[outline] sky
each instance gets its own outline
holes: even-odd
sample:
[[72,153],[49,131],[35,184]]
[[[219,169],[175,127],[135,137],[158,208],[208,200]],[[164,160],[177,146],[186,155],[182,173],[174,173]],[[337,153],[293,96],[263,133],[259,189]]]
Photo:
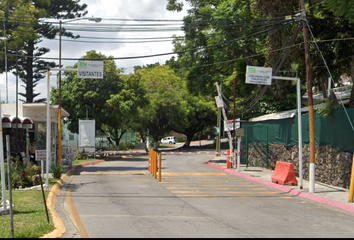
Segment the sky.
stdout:
[[[124,68],[124,73],[133,73],[133,66],[141,66],[158,62],[163,64],[174,55],[170,54],[160,56],[139,58],[144,56],[164,54],[173,52],[172,35],[183,36],[183,32],[178,30],[183,22],[176,20],[182,20],[186,14],[187,6],[181,13],[166,11],[167,0],[80,0],[80,4],[86,3],[88,12],[87,17],[98,17],[103,19],[97,23],[84,19],[67,22],[64,19],[61,27],[66,28],[72,32],[81,36],[78,40],[74,41],[66,37],[62,37],[61,46],[62,67],[72,66],[77,63],[77,59],[83,57],[89,50],[94,50],[107,56],[112,56],[119,59],[115,60],[118,68]],[[0,75],[1,100],[10,103],[16,102],[16,78],[10,71],[7,76],[7,82],[5,73]],[[53,61],[59,64],[59,36],[55,39],[51,40],[45,40],[38,46],[49,48],[50,52],[41,57],[51,58],[46,61]],[[47,76],[44,79],[40,80],[35,89],[35,93],[41,93],[37,98],[47,98]],[[143,24],[166,24],[163,28],[169,30],[147,31],[148,26],[140,26]],[[50,86],[57,86],[57,75],[58,71],[51,71]],[[18,92],[24,93],[23,83],[19,78],[18,83]],[[133,26],[127,24],[140,24],[135,28],[141,28],[133,31]],[[160,38],[158,42],[154,40],[145,38],[156,38]],[[19,101],[25,98],[18,96]],[[91,28],[91,30],[83,31],[84,29]],[[53,22],[54,24],[58,24],[58,20]],[[153,21],[142,21],[144,20],[155,20]],[[156,26],[149,26],[156,29]],[[144,38],[144,40],[138,38]]]

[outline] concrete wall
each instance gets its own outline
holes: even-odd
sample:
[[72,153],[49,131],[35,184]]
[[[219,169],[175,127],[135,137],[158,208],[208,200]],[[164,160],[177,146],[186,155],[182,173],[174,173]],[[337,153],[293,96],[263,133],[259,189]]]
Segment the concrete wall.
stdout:
[[[330,146],[315,146],[315,181],[331,185],[349,189],[353,157],[353,153],[340,151]],[[268,168],[275,170],[276,161],[280,161],[289,162],[294,164],[295,172],[296,176],[299,177],[299,155],[298,146],[288,146],[272,144],[269,144],[268,161]],[[266,158],[265,148],[258,148],[250,147],[248,151],[248,166],[265,166],[265,156]],[[303,175],[303,179],[309,180],[309,170],[310,154],[309,145],[304,145],[302,151]],[[244,159],[246,155],[245,146],[241,153]]]

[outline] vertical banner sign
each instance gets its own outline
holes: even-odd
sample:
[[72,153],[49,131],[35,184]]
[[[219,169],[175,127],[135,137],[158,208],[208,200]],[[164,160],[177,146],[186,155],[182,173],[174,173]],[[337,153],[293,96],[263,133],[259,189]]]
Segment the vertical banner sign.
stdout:
[[78,78],[98,79],[103,79],[103,61],[84,61],[80,60],[79,62],[78,60]]
[[79,148],[89,152],[95,150],[95,120],[83,120],[79,119]]
[[272,81],[272,68],[259,67],[251,66],[247,66],[246,71],[246,83],[251,84],[271,85]]

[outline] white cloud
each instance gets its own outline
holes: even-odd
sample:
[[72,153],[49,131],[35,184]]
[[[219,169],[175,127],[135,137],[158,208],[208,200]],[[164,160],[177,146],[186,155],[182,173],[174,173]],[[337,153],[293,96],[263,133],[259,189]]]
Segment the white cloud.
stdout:
[[[69,41],[64,36],[62,39],[62,63],[64,67],[69,66],[73,66],[77,61],[77,59],[85,55],[87,51],[94,50],[108,56],[112,56],[116,58],[141,56],[168,53],[174,51],[171,42],[144,43],[108,43],[108,41],[113,41],[113,39],[102,39],[105,38],[133,38],[170,37],[174,34],[181,35],[183,31],[173,32],[148,32],[144,31],[138,32],[122,32],[117,30],[113,32],[98,32],[93,30],[89,32],[73,32],[82,36],[77,42]],[[166,11],[167,0],[163,0],[81,0],[80,4],[86,3],[88,12],[87,17],[101,17],[102,21],[98,23],[89,22],[85,20],[81,20],[74,23],[76,27],[87,26],[99,27],[104,28],[109,26],[112,28],[115,19],[141,19],[160,20],[164,19],[171,20],[182,20],[187,11],[180,13]],[[165,56],[117,60],[116,61],[118,67],[126,69],[126,73],[133,72],[133,66],[151,64],[158,62],[163,63],[174,55],[163,55]],[[16,98],[16,81],[14,76],[8,72],[8,95],[6,95],[6,89],[5,74],[0,75],[1,101],[15,102]],[[49,48],[50,52],[45,55],[45,57],[52,57],[57,64],[59,63],[59,42],[57,38],[53,40],[44,40],[40,46]],[[40,81],[35,89],[35,93],[41,93],[39,98],[47,98],[47,78]],[[20,79],[17,87],[19,92],[24,92],[23,83]],[[51,78],[51,86],[56,86],[56,72]],[[95,37],[99,39],[89,43],[84,41],[93,41],[83,37]],[[65,58],[71,58],[76,60],[65,60]],[[134,23],[130,21],[125,23],[128,24]],[[150,23],[160,23],[155,21]],[[63,21],[63,27],[66,27]],[[120,41],[129,41],[120,39]],[[24,99],[20,96],[19,99]]]

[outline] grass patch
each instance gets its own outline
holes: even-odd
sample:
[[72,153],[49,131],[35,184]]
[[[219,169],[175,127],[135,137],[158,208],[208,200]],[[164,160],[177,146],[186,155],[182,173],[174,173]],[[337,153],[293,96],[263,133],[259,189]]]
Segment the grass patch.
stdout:
[[[31,190],[12,190],[13,216],[13,230],[15,238],[38,238],[44,235],[53,231],[54,227],[51,217],[51,215],[48,208],[49,223],[48,224],[46,210],[44,203],[41,187],[39,187]],[[0,215],[0,238],[11,238],[10,214],[5,215]],[[49,189],[57,182],[57,179],[48,179]],[[45,200],[47,201],[48,195],[51,190],[47,190],[44,185]],[[9,200],[9,192],[7,191],[6,195]]]
[[[44,203],[41,187],[29,190],[18,190],[12,189],[13,217],[13,229],[15,238],[38,238],[53,231],[54,230],[54,226],[50,212],[47,205],[49,220],[48,224],[46,210]],[[11,238],[10,213],[5,215],[0,215],[0,238]],[[43,179],[43,185],[45,196],[45,200],[47,201],[50,190],[59,179],[51,178],[48,179],[49,187],[48,191],[44,185],[47,179]],[[75,165],[79,165],[100,160],[98,159],[88,159],[86,160],[76,160],[71,164]],[[7,190],[6,195],[7,199],[9,199],[9,193]]]

